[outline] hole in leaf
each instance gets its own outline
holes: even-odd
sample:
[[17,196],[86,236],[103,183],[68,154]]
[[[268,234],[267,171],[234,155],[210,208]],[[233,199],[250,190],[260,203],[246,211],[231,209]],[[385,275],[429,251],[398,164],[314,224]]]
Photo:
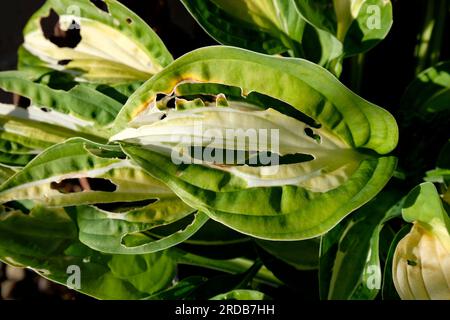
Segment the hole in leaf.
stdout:
[[19,107],[26,108],[27,108],[31,105],[31,101],[29,98],[21,96],[17,94],[13,94],[13,104]]
[[203,101],[205,103],[215,103],[217,98],[217,96],[215,95],[208,95],[202,94],[199,94],[195,95],[187,95],[179,96],[178,98],[184,99],[193,101],[191,100],[199,99]]
[[64,60],[62,60],[58,61],[58,65],[64,66],[69,64],[72,60],[68,59]]
[[306,162],[311,161],[315,159],[314,157],[308,154],[296,153],[298,154],[289,154],[282,156],[279,157],[279,164],[293,164]]
[[171,109],[175,109],[176,107],[176,102],[175,98],[171,98],[173,99],[168,100],[166,106],[167,108]]
[[318,143],[322,142],[321,141],[321,139],[320,135],[314,133],[314,131],[310,128],[305,128],[304,131],[307,136],[313,139]]
[[166,95],[164,94],[158,93],[156,97],[156,101],[159,101],[166,97]]
[[281,156],[270,151],[257,153],[239,150],[234,150],[204,147],[194,147],[190,147],[189,154],[191,158],[213,163],[217,165],[236,166],[247,165],[253,167],[258,167],[287,164],[292,164],[306,162],[314,160],[314,157],[308,154],[296,153],[298,154],[289,154]]
[[133,23],[133,20],[132,19],[128,17],[126,20],[127,23],[129,24]]
[[53,89],[68,91],[77,85],[72,76],[68,74],[55,71],[52,71],[44,74],[34,81],[35,83],[44,84],[49,87]]
[[73,21],[67,31],[62,29],[59,21],[60,19],[59,15],[52,9],[47,17],[41,18],[40,24],[45,38],[57,46],[61,48],[74,48],[80,43],[81,39],[80,29],[80,25]]
[[90,2],[96,6],[98,8],[103,11],[107,13],[109,13],[108,5],[102,0],[90,0]]
[[19,210],[23,213],[25,214],[29,214],[30,212],[29,208],[26,207],[22,202],[23,201],[10,201],[3,204],[4,208],[5,206],[6,211],[14,211]]
[[160,237],[170,236],[172,234],[180,230],[184,229],[194,221],[195,215],[191,214],[189,215],[166,225],[156,227],[148,231],[149,235]]
[[247,95],[246,101],[253,104],[263,107],[265,109],[269,107],[281,112],[309,125],[314,128],[319,128],[322,126],[314,120],[314,119],[303,113],[294,107],[289,104],[285,102],[270,96],[262,94],[258,92],[252,92]]
[[175,109],[176,107],[176,97],[172,95],[158,94],[157,93],[156,100],[156,106],[160,109],[168,108],[171,109]]
[[83,192],[84,191],[94,191],[113,192],[117,190],[117,186],[109,180],[100,178],[82,178],[78,179],[65,179],[60,182],[51,182],[51,189],[56,190],[63,194]]
[[142,208],[158,201],[157,199],[147,199],[149,200],[145,200],[130,202],[124,202],[102,203],[93,205],[99,209],[110,212],[124,212],[137,209]]

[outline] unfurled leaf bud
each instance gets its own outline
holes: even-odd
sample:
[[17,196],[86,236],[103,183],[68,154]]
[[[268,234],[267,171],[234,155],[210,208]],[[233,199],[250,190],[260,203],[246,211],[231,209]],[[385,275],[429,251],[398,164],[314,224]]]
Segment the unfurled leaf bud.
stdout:
[[414,223],[412,229],[398,244],[394,253],[392,274],[395,287],[400,297],[405,300],[450,300],[450,247],[449,218],[436,189],[432,183],[424,183],[411,191],[405,201],[402,213],[404,220]]
[[447,232],[446,240],[439,237],[432,232],[423,227],[420,223],[415,223],[411,231],[399,242],[394,255],[393,266],[393,278],[396,289],[401,298],[405,300],[450,300],[450,236]]

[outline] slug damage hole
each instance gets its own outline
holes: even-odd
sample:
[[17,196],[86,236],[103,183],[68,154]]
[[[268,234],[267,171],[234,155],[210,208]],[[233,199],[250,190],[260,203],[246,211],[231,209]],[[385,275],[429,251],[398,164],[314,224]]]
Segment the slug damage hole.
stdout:
[[61,28],[60,19],[59,15],[52,9],[47,17],[41,18],[40,23],[41,28],[43,32],[45,38],[57,46],[61,48],[75,48],[81,41],[81,35],[80,33],[81,27],[74,19],[67,31]]
[[321,139],[320,135],[319,135],[315,133],[314,132],[311,128],[305,128],[304,131],[307,136],[313,139],[318,143],[321,143]]
[[85,191],[94,191],[113,192],[117,190],[117,186],[108,179],[96,178],[81,178],[77,179],[65,179],[59,182],[51,182],[51,189],[56,190],[62,194],[77,193]]
[[8,104],[12,104],[18,107],[24,108],[28,108],[31,104],[31,100],[28,98],[12,92],[6,91],[0,88],[0,103]]
[[20,201],[10,201],[3,204],[6,214],[7,213],[12,211],[16,211],[18,210],[27,215],[29,214],[31,210],[27,207]]
[[107,13],[109,13],[109,9],[107,3],[102,0],[91,0],[89,1],[99,9]]
[[[191,146],[189,149],[189,157],[195,159],[212,163],[215,165],[224,166],[242,166],[246,165],[252,167],[262,167],[275,165],[275,163],[281,165],[302,163],[314,160],[315,158],[308,154],[301,153],[281,155],[270,152],[270,151],[257,153],[239,150],[233,150],[216,148]],[[217,161],[217,159],[222,159],[225,161]]]
[[147,206],[158,201],[158,199],[150,199],[146,200],[127,202],[123,202],[103,203],[99,203],[92,205],[95,207],[101,210],[107,211],[110,212],[117,212],[115,213],[125,212],[142,208]]
[[68,59],[64,60],[60,60],[58,61],[58,65],[65,66],[69,64],[72,60]]
[[31,101],[29,98],[21,96],[17,94],[13,94],[13,104],[16,106],[26,109],[31,106]]

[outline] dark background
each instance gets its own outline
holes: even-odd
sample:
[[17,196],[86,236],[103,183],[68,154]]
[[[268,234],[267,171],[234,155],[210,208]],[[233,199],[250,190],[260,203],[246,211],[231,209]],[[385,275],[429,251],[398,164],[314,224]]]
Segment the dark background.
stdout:
[[[408,85],[414,77],[416,63],[414,53],[418,35],[422,27],[427,2],[432,0],[393,0],[394,8],[394,25],[387,38],[375,48],[367,53],[363,73],[363,77],[359,94],[366,99],[395,113],[399,106],[400,100]],[[216,44],[196,23],[178,0],[122,0],[122,2],[145,20],[159,35],[175,58],[196,48]],[[33,12],[43,4],[45,0],[11,0],[2,2],[0,13],[0,70],[8,70],[15,69],[17,61],[16,51],[23,40],[21,33],[22,29]],[[29,298],[48,299],[88,299],[63,287],[51,283],[34,275],[31,271],[22,271],[11,269],[6,273],[6,267],[0,263],[0,274],[1,294],[0,299],[25,299]],[[450,59],[450,45],[449,18],[444,36],[444,47],[441,53],[440,61]],[[344,71],[341,80],[348,85],[350,80],[349,67],[349,59],[344,65]],[[0,99],[6,98],[0,94]]]

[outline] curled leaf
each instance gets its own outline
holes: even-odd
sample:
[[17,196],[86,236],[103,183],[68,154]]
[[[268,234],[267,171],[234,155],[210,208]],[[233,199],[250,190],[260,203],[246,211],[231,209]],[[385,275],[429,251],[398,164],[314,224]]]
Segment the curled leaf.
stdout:
[[[224,47],[212,47],[197,50],[184,56],[149,81],[135,93],[121,111],[114,124],[114,130],[121,130],[110,140],[125,142],[122,149],[137,163],[153,176],[163,181],[186,203],[234,229],[259,238],[278,240],[299,240],[315,237],[329,230],[349,213],[371,199],[389,180],[396,163],[395,158],[385,155],[395,148],[398,136],[396,122],[390,114],[353,94],[323,68],[303,60],[289,60],[262,55],[239,49]],[[180,108],[180,98],[187,100],[194,98],[204,101]],[[175,109],[170,105],[175,101]]]
[[402,299],[409,300],[450,300],[450,221],[433,183],[424,183],[411,191],[406,200],[403,212],[404,219],[413,223],[412,229],[398,244],[394,254],[392,271],[395,288]]

